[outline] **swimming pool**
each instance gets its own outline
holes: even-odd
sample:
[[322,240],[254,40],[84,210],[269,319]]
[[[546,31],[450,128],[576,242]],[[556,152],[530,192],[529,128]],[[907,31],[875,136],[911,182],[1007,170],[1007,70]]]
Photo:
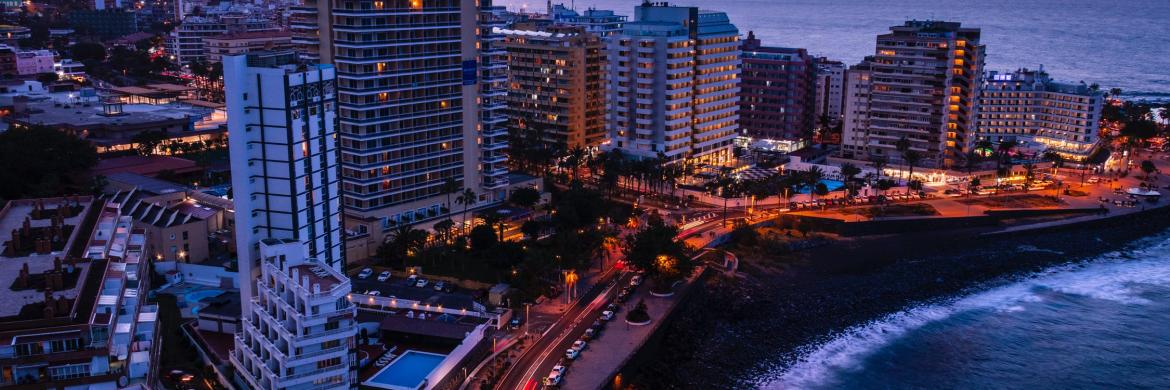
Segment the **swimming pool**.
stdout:
[[188,293],[184,295],[184,300],[187,306],[191,308],[191,315],[197,315],[198,311],[201,306],[198,303],[202,300],[217,296],[225,292],[223,290],[213,289],[209,289],[205,290],[201,290]]
[[371,387],[396,390],[417,389],[428,375],[445,359],[447,355],[408,350],[362,384]]
[[[844,182],[836,180],[823,179],[819,182],[825,184],[829,192],[835,191],[844,187]],[[809,194],[811,191],[811,189],[807,187],[802,187],[799,191],[800,194]]]

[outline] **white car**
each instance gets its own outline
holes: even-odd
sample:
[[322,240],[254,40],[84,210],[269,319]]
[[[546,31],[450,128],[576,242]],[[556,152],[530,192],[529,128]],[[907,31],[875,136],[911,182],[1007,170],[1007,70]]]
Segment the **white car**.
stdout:
[[641,283],[642,285],[642,280],[641,276],[636,275],[631,279],[630,284],[631,287],[635,287],[640,285]]
[[373,270],[370,268],[365,268],[361,270],[357,276],[360,279],[365,279],[369,277],[373,274]]
[[416,284],[417,287],[422,288],[427,286],[429,282],[427,279],[425,279],[419,278]]
[[600,317],[601,319],[605,321],[609,321],[613,319],[614,317],[614,312],[608,310],[604,311],[603,311]]
[[587,346],[587,342],[583,340],[578,340],[573,343],[571,348],[579,351],[583,351]]
[[371,290],[367,291],[366,295],[373,296],[380,296],[381,294],[382,293],[378,290]]
[[434,291],[442,291],[445,287],[445,282],[441,281],[437,281],[433,286]]
[[560,384],[563,374],[553,371],[544,379],[543,384],[546,386],[556,386]]
[[380,282],[384,282],[389,279],[391,275],[390,271],[382,271],[376,279]]
[[580,350],[569,348],[571,349],[567,349],[565,353],[565,357],[570,360],[575,360],[580,354]]
[[556,373],[563,376],[566,372],[567,371],[567,367],[561,364],[557,364],[552,368],[552,372]]
[[418,279],[418,275],[412,275],[414,274],[407,276],[407,286],[411,286],[415,285]]

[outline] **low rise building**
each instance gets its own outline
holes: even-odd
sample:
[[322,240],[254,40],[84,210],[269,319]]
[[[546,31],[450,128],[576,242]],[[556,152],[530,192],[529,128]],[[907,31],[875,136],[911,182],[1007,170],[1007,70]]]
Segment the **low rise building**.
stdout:
[[252,52],[264,50],[272,51],[289,49],[293,48],[291,33],[284,31],[252,31],[208,37],[204,39],[204,53],[207,62],[221,62],[223,56],[245,54]]
[[23,51],[17,52],[15,59],[17,74],[23,76],[35,75],[45,73],[54,73],[55,59],[55,55],[52,51],[46,50],[34,50],[32,51]]
[[146,231],[133,227],[132,219],[120,213],[117,205],[86,197],[11,201],[0,212],[0,230],[13,232],[0,257],[0,276],[11,289],[4,289],[0,305],[0,388],[124,388],[128,386],[153,384],[158,354],[157,306],[145,304],[145,295],[151,288],[146,265],[151,254],[146,244]]

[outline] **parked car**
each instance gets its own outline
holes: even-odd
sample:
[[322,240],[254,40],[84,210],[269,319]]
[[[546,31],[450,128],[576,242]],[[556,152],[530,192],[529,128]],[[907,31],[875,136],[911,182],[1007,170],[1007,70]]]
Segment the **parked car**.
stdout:
[[560,384],[562,376],[560,373],[553,371],[544,379],[543,384],[546,386],[557,386]]
[[380,282],[384,282],[388,280],[391,276],[391,275],[390,271],[382,271],[376,279]]
[[365,279],[369,277],[373,274],[373,270],[370,268],[365,268],[360,271],[358,275],[357,275],[359,279]]
[[623,290],[623,291],[618,294],[616,298],[617,301],[623,303],[627,301],[628,299],[629,294],[628,292]]
[[513,329],[518,329],[523,323],[523,319],[520,317],[513,317],[509,322],[509,326]]
[[600,317],[600,319],[607,321],[613,320],[614,316],[614,312],[606,310],[607,311],[603,311]]
[[565,357],[570,360],[574,360],[579,356],[581,351],[576,349],[570,348],[571,349],[567,349],[565,353]]
[[565,375],[567,371],[567,366],[565,366],[562,362],[558,362],[558,364],[553,367],[551,371],[561,375]]
[[611,303],[606,306],[606,310],[609,311],[616,313],[616,312],[620,311],[621,306],[615,303]]
[[639,286],[642,282],[642,277],[637,275],[636,275],[631,279],[630,284],[631,287],[635,287]]
[[366,295],[373,296],[380,296],[381,292],[378,290],[367,290],[366,293]]
[[429,283],[428,279],[423,278],[419,278],[416,284],[417,287],[422,288],[426,287]]
[[445,282],[441,281],[439,281],[434,284],[433,289],[436,291],[442,291],[444,290],[446,286]]
[[586,341],[595,339],[596,335],[597,332],[592,328],[588,328],[590,329],[586,329],[582,337],[582,340],[586,340]]
[[572,344],[572,348],[577,350],[582,351],[587,347],[587,342],[583,340],[577,340]]
[[412,275],[414,274],[407,276],[407,286],[411,286],[415,285],[418,279],[418,275]]

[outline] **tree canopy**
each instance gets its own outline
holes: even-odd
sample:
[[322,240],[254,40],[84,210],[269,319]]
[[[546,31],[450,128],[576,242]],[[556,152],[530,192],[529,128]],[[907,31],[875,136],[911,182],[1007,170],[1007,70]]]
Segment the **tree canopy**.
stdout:
[[43,126],[30,127],[15,127],[0,134],[0,179],[5,184],[0,187],[0,197],[11,199],[33,196],[37,197],[56,196],[74,193],[88,192],[91,184],[85,175],[98,161],[96,149],[87,141],[79,138],[72,134]]

